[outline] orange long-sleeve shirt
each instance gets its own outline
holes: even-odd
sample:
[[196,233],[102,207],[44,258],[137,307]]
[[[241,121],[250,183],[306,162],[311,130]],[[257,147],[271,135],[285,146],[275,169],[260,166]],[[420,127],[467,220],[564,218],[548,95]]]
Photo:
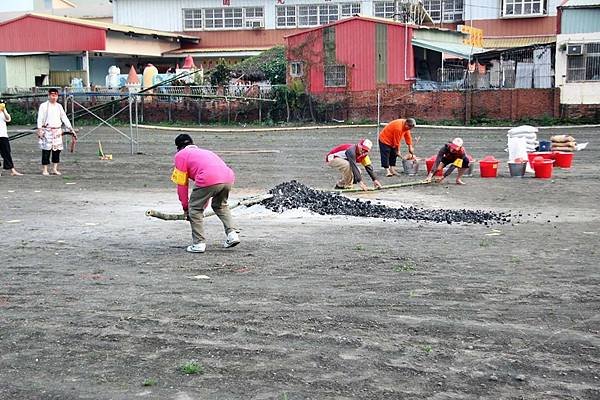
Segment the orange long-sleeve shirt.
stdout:
[[404,138],[405,143],[408,145],[412,145],[412,138],[410,130],[406,126],[406,119],[396,119],[387,124],[384,128],[379,135],[379,141],[385,144],[394,148],[399,149],[401,140]]

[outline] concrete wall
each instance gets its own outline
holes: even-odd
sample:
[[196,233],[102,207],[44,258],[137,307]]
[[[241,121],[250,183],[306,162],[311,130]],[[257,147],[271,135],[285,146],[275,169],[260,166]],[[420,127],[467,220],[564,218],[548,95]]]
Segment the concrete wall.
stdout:
[[561,89],[561,103],[569,105],[578,104],[600,104],[600,81],[592,81],[570,82],[566,82],[567,72],[567,52],[563,50],[568,43],[589,43],[591,42],[600,43],[600,32],[592,33],[570,34],[557,35],[557,46],[555,68],[555,85]]
[[33,55],[31,56],[24,56],[6,57],[6,87],[30,88],[36,86],[35,79],[36,76],[45,75],[49,75],[50,68],[48,56],[46,55]]

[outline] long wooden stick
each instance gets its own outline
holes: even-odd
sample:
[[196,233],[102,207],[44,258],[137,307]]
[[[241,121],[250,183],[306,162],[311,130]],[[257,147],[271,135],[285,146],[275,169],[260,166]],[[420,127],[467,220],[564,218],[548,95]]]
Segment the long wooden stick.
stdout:
[[[249,206],[260,203],[262,201],[272,197],[272,194],[264,194],[245,198],[243,198],[228,205],[230,209],[232,209],[242,205],[245,206]],[[159,219],[171,221],[185,220],[184,214],[177,214],[163,213],[156,210],[150,209],[145,212],[146,216],[154,217]],[[205,212],[204,216],[207,217],[214,215],[214,211],[210,210]]]
[[[366,191],[370,192],[390,189],[394,189],[398,188],[429,184],[431,182],[419,181],[415,181],[413,182],[408,182],[397,184],[385,185],[380,189],[376,189],[370,188]],[[355,188],[351,189],[338,189],[330,190],[330,192],[343,193],[363,192],[363,190],[359,188]]]

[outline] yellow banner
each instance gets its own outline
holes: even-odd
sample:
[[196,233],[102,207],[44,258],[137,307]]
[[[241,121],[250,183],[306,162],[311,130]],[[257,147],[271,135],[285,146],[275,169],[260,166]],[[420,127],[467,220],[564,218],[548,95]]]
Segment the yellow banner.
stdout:
[[483,48],[483,30],[481,29],[465,25],[459,25],[459,30],[464,33],[468,34],[469,36],[463,40],[464,44],[476,47]]

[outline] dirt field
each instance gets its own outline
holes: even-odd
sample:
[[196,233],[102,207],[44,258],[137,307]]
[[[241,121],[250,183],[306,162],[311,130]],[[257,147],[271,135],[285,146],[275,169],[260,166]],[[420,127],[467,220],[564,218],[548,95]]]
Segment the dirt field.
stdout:
[[[191,240],[189,224],[146,218],[144,210],[181,211],[170,177],[174,132],[141,132],[140,153],[131,157],[127,140],[102,128],[79,142],[76,153],[63,155],[62,177],[39,175],[39,154],[33,137],[12,141],[15,165],[28,175],[21,177],[0,176],[0,226],[2,233],[0,280],[0,399],[459,399],[600,399],[600,207],[600,128],[542,130],[540,139],[558,133],[570,133],[580,142],[591,142],[587,149],[576,154],[572,170],[556,170],[552,180],[510,178],[503,162],[498,179],[466,178],[467,186],[432,185],[353,195],[385,204],[511,211],[512,223],[494,226],[426,223],[318,215],[299,210],[276,214],[259,206],[233,210],[243,243],[233,249],[220,248],[225,237],[218,218],[207,218],[208,247],[206,254],[188,254],[184,250]],[[314,188],[333,188],[337,175],[323,164],[324,155],[332,146],[367,135],[368,129],[346,129],[259,133],[193,133],[197,143],[220,153],[238,174],[233,199],[263,193],[280,183],[294,179]],[[506,161],[504,130],[461,131],[467,150],[480,159],[488,153]],[[416,128],[418,156],[430,156],[456,131]],[[114,161],[99,161],[96,154],[98,138]],[[195,361],[202,373],[184,374],[180,366]],[[381,178],[384,184],[407,182],[415,177]]]

